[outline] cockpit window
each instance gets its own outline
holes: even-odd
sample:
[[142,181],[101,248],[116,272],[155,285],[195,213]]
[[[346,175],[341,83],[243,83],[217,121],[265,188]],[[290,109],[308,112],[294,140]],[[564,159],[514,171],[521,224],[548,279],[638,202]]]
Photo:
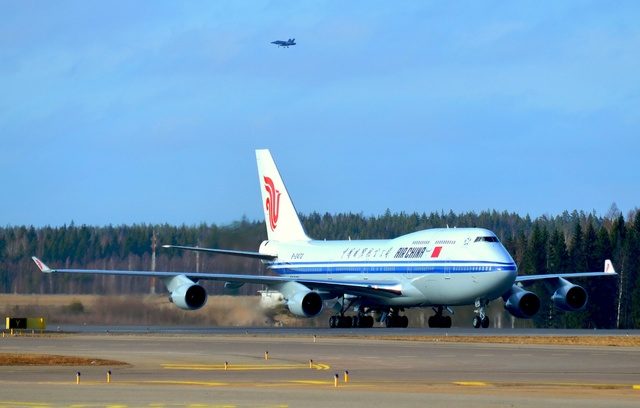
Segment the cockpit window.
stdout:
[[482,237],[477,237],[474,242],[499,242],[498,238],[494,236],[480,236]]

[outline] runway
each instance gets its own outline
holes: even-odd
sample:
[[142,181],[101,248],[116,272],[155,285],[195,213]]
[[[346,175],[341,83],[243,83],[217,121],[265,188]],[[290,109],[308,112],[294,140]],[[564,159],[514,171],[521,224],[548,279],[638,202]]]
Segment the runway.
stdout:
[[[208,407],[231,406],[246,407],[333,406],[337,404],[362,407],[397,405],[404,406],[426,405],[440,407],[455,405],[480,407],[560,405],[571,407],[636,407],[640,398],[640,349],[632,347],[553,346],[545,345],[477,343],[450,343],[442,341],[380,340],[365,336],[330,336],[326,333],[345,334],[326,330],[280,331],[245,329],[229,329],[224,333],[165,332],[158,328],[132,328],[127,334],[121,326],[104,333],[103,328],[71,334],[69,328],[61,334],[45,336],[7,337],[0,339],[0,352],[66,355],[123,361],[127,366],[47,367],[3,367],[0,371],[0,407],[17,406],[66,407],[165,407],[188,406]],[[111,371],[111,382],[107,384],[107,371]],[[79,385],[76,372],[81,372]]]

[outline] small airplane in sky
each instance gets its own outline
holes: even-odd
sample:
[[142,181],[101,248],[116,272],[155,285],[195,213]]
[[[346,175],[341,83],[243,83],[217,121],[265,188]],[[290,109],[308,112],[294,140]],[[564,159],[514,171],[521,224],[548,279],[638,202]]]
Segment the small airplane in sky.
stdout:
[[271,42],[273,44],[278,45],[278,47],[287,47],[296,45],[295,40],[295,38],[291,39],[286,40],[288,41],[278,40]]
[[[207,292],[198,282],[202,280],[223,281],[226,287],[238,288],[246,283],[261,284],[282,294],[291,313],[299,317],[313,318],[321,314],[326,305],[334,310],[328,324],[332,328],[353,328],[372,327],[376,321],[388,327],[408,327],[408,317],[402,314],[406,308],[432,307],[435,314],[428,319],[429,327],[451,328],[452,318],[443,312],[453,313],[451,306],[476,305],[472,326],[487,328],[491,324],[485,310],[490,302],[502,297],[505,309],[517,318],[531,318],[540,311],[541,301],[536,294],[523,288],[542,279],[553,292],[551,299],[558,308],[568,311],[576,311],[585,308],[588,296],[584,288],[569,282],[568,278],[617,275],[610,260],[604,261],[604,271],[518,276],[516,263],[493,232],[482,228],[441,228],[418,231],[392,239],[376,240],[343,240],[335,241],[313,240],[306,233],[269,150],[255,150],[268,239],[261,243],[258,252],[170,245],[162,247],[259,259],[279,276],[184,272],[119,271],[112,270],[52,269],[37,258],[32,258],[43,273],[81,273],[159,277],[168,288],[170,301],[183,310],[198,310],[206,304]],[[346,316],[351,308],[355,314]]]

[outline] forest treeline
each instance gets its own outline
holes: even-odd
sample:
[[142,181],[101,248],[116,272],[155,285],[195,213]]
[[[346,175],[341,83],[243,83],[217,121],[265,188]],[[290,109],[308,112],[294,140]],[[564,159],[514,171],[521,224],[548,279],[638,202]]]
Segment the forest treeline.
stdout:
[[[574,279],[574,283],[582,285],[589,294],[589,304],[580,312],[564,313],[549,301],[551,294],[542,283],[536,283],[532,288],[542,299],[542,310],[535,319],[536,327],[599,328],[640,328],[640,209],[625,216],[614,205],[606,216],[576,211],[553,217],[544,216],[533,219],[506,212],[486,211],[479,213],[386,213],[380,216],[365,216],[361,214],[300,214],[307,234],[315,239],[385,239],[427,228],[483,227],[495,232],[518,265],[520,274],[538,274],[579,271],[602,271],[604,259],[611,258],[619,276],[614,278]],[[244,219],[224,226],[203,224],[191,226],[154,225],[110,226],[99,227],[73,224],[57,227],[8,226],[0,229],[0,293],[35,294],[134,294],[167,292],[161,281],[138,277],[64,274],[54,275],[42,274],[30,259],[35,254],[52,267],[133,270],[152,270],[152,236],[156,237],[155,271],[193,271],[247,274],[269,274],[260,262],[245,258],[204,254],[161,248],[164,244],[185,245],[255,251],[267,235],[264,223]],[[226,293],[221,282],[201,282],[211,295]],[[261,287],[246,284],[235,293],[254,296]]]

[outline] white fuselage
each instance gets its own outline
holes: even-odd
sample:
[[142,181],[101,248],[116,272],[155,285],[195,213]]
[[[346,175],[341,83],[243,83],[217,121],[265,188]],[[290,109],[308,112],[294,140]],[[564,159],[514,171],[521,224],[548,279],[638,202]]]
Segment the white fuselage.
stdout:
[[394,284],[400,287],[402,295],[398,297],[367,299],[371,306],[377,305],[407,307],[418,306],[452,306],[473,304],[477,299],[493,300],[508,292],[514,283],[517,275],[517,268],[513,259],[491,231],[479,228],[456,228],[452,229],[432,229],[420,231],[389,240],[306,241],[290,242],[264,241],[260,248],[260,253],[277,254],[279,258],[266,264],[279,275],[294,279],[308,279],[339,283],[367,283],[372,286]]

